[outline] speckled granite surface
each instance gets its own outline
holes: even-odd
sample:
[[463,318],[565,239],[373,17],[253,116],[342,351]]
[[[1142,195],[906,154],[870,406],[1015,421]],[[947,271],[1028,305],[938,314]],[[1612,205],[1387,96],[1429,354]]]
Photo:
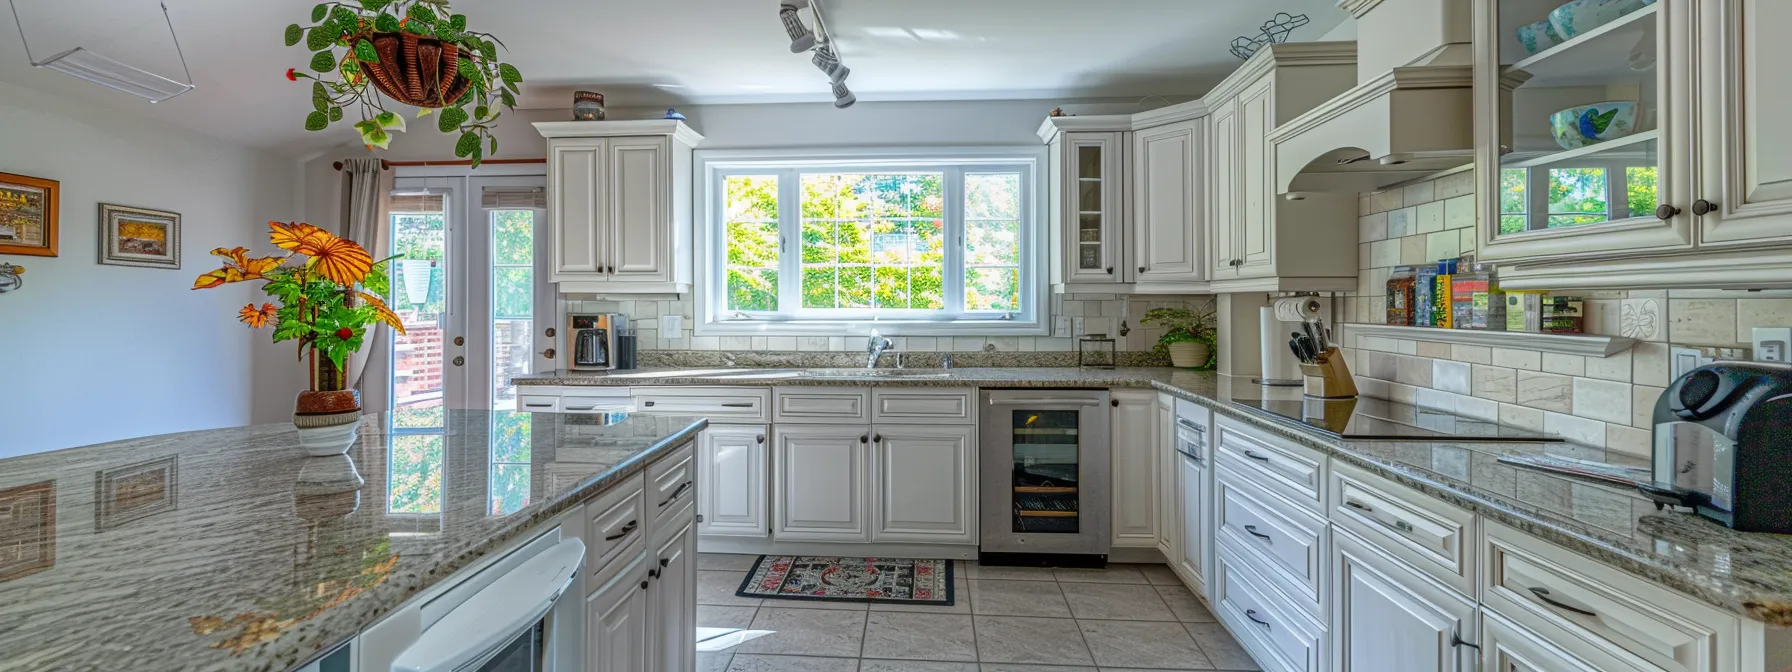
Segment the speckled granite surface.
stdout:
[[[672,367],[863,367],[868,358],[865,352],[727,351],[702,350],[644,350],[639,353],[640,366],[661,368]],[[895,367],[898,361],[911,368],[940,367],[946,355],[951,355],[956,365],[963,367],[1077,367],[1079,354],[1074,351],[1022,352],[980,350],[951,352],[915,351],[889,351],[882,359],[882,366]],[[1115,355],[1117,365],[1132,367],[1169,367],[1168,355],[1149,351],[1117,351]]]
[[[385,430],[384,415],[365,418],[359,442],[346,457],[308,458],[300,451],[291,425],[272,425],[167,435],[0,460],[0,500],[44,493],[54,504],[52,521],[37,541],[0,550],[0,670],[110,671],[287,670],[344,641],[424,589],[641,469],[658,456],[689,442],[707,422],[699,418],[635,416],[608,428],[585,417],[448,411],[444,427],[398,438]],[[414,502],[417,483],[429,479],[443,487],[440,503],[413,507],[438,511],[388,513],[388,503]],[[1,537],[11,546],[24,514],[43,520],[41,508],[14,507]],[[489,491],[496,470],[529,470],[498,498]],[[420,457],[419,479],[405,477],[407,456]],[[401,475],[388,484],[388,466]]]
[[1708,520],[1684,513],[1657,512],[1651,502],[1633,491],[1498,463],[1499,455],[1515,452],[1551,452],[1582,459],[1642,465],[1638,458],[1573,444],[1339,440],[1235,405],[1233,401],[1301,398],[1297,390],[1265,388],[1203,372],[1161,368],[1080,369],[1070,368],[961,368],[948,371],[925,371],[916,377],[853,379],[859,372],[837,371],[839,378],[809,376],[800,371],[736,369],[655,369],[607,375],[561,372],[539,374],[519,383],[566,385],[840,385],[1002,387],[1150,387],[1196,402],[1332,455],[1335,459],[1391,479],[1745,617],[1792,628],[1792,536],[1736,532]]

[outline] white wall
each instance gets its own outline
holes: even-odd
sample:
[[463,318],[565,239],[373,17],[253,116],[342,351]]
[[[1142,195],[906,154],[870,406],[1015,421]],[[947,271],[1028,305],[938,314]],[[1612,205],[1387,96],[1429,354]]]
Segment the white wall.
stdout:
[[[295,163],[166,125],[135,120],[125,110],[105,109],[6,84],[0,86],[0,171],[61,181],[60,257],[0,256],[0,260],[27,267],[23,289],[0,296],[0,386],[0,458],[154,434],[250,424],[256,383],[255,341],[268,338],[236,322],[236,312],[252,299],[248,285],[190,292],[195,277],[215,266],[210,249],[243,245],[266,251],[266,221],[291,217]],[[182,213],[182,269],[131,268],[98,264],[100,201]]]

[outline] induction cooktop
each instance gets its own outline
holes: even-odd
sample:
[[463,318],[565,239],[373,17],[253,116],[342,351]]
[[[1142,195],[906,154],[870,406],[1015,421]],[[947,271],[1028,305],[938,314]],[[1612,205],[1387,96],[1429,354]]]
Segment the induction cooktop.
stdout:
[[1234,405],[1258,414],[1342,439],[1402,441],[1426,441],[1449,440],[1487,442],[1561,442],[1562,438],[1493,422],[1379,399],[1356,398],[1337,400],[1302,399],[1294,400],[1233,400]]

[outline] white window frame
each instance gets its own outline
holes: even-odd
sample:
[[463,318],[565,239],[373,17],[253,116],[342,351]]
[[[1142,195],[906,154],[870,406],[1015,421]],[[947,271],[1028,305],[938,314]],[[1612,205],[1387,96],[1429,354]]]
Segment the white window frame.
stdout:
[[[1051,329],[1046,264],[1046,191],[1040,181],[1046,158],[1044,147],[877,148],[824,150],[699,150],[695,155],[701,216],[695,228],[695,336],[829,336],[866,334],[875,329],[885,336],[974,335],[1047,336]],[[794,174],[823,171],[939,172],[946,173],[943,216],[946,240],[945,311],[827,311],[769,314],[727,313],[726,303],[724,179],[731,175],[781,173],[779,206],[782,237],[780,249],[780,306],[797,305],[801,298],[781,282],[784,277],[800,277],[800,238],[787,233],[800,223],[800,186]],[[954,177],[984,171],[1020,172],[1020,273],[1021,311],[962,313],[964,234],[962,181]]]

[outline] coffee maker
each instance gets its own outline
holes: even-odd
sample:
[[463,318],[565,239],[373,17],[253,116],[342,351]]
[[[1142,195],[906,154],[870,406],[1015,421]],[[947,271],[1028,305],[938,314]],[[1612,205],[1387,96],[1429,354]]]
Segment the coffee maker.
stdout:
[[586,315],[569,315],[568,344],[571,355],[568,368],[575,371],[601,371],[632,368],[633,364],[625,356],[632,347],[626,340],[625,332],[629,330],[629,321],[626,315],[615,313],[601,313]]
[[1658,399],[1654,411],[1653,484],[1638,486],[1657,501],[1693,508],[1701,515],[1743,532],[1792,533],[1792,459],[1792,365],[1762,363],[1722,362],[1692,370],[1673,383]]

